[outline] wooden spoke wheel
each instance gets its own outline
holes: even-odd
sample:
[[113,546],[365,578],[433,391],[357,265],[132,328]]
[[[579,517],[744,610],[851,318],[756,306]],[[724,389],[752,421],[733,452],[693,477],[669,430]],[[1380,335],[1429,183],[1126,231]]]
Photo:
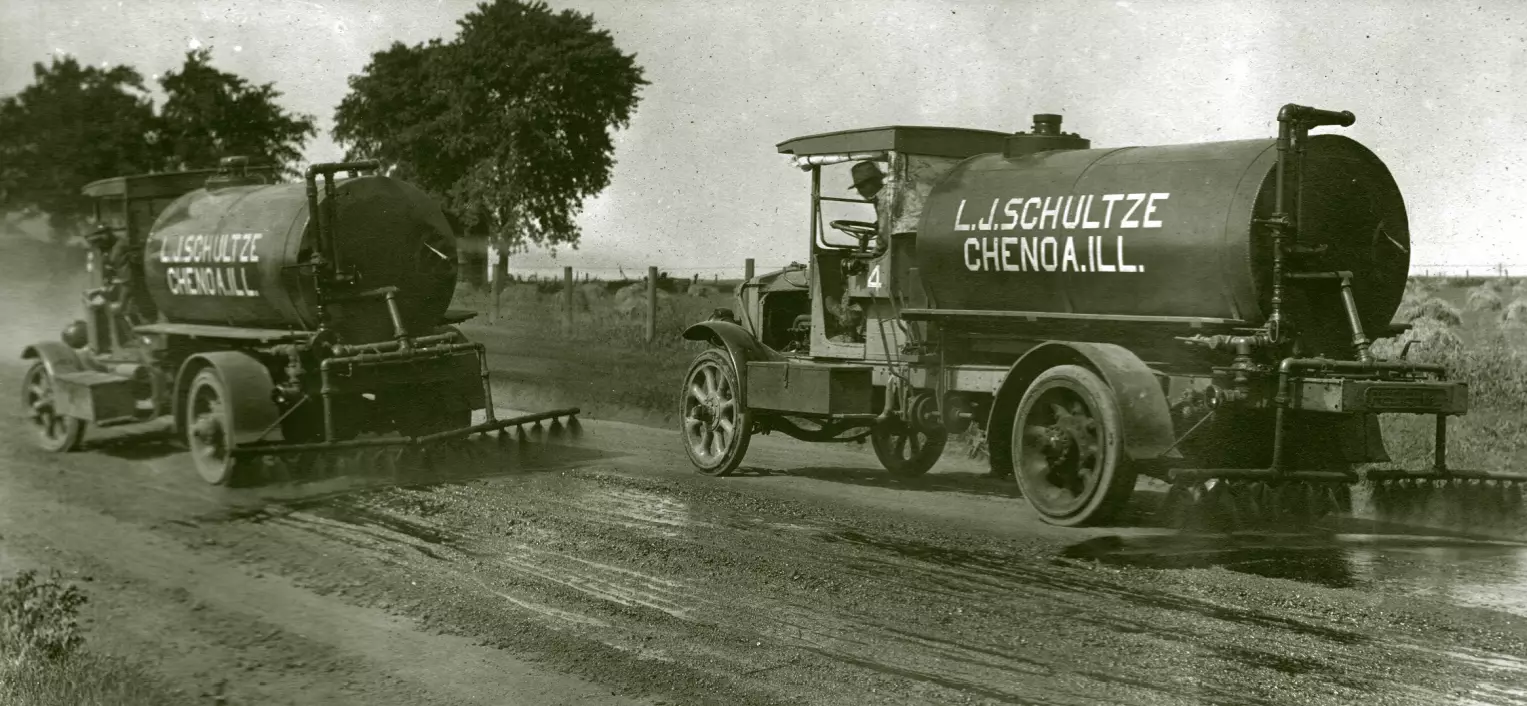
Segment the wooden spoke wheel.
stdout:
[[898,419],[874,427],[870,437],[872,447],[877,457],[888,472],[894,477],[917,477],[929,471],[939,460],[947,443],[948,431],[941,429],[931,433]]
[[198,474],[208,483],[216,485],[236,485],[242,463],[231,454],[234,446],[232,408],[226,385],[216,369],[209,367],[197,373],[188,388],[185,406],[187,443]]
[[21,403],[23,412],[30,423],[35,441],[40,448],[53,452],[65,452],[78,449],[83,436],[86,421],[58,414],[54,402],[54,388],[52,376],[41,361],[37,361],[30,367],[23,381]]
[[1127,503],[1135,482],[1135,474],[1121,453],[1121,415],[1112,389],[1093,372],[1080,366],[1064,365],[1044,371],[1032,382],[1019,404],[1012,432],[1015,477],[1025,498],[1047,523],[1064,526],[1095,524],[1108,521]]
[[714,476],[727,476],[738,467],[746,453],[752,430],[752,415],[740,398],[740,379],[729,355],[721,349],[711,349],[697,355],[686,374],[680,404],[682,435],[686,452],[699,473]]

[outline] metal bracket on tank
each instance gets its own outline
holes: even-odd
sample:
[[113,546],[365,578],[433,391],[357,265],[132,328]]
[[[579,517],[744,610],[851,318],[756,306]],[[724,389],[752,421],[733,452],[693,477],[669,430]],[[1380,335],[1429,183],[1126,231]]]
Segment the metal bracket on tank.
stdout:
[[1367,363],[1374,361],[1370,349],[1370,341],[1366,335],[1353,291],[1354,274],[1349,271],[1337,271],[1335,272],[1320,272],[1292,273],[1288,275],[1291,279],[1304,280],[1339,280],[1340,294],[1357,359],[1361,362]]

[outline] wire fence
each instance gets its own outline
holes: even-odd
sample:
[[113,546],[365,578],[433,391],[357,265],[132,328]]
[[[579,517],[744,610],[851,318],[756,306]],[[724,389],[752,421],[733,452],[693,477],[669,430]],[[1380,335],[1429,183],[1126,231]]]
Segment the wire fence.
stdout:
[[521,268],[535,271],[527,274],[508,267],[501,282],[491,262],[481,273],[463,278],[466,285],[488,292],[491,321],[498,322],[506,290],[525,288],[531,296],[540,297],[549,295],[556,300],[562,322],[571,327],[581,306],[587,308],[590,297],[602,298],[613,295],[613,305],[622,315],[634,318],[640,309],[645,325],[645,340],[650,343],[657,337],[660,299],[676,296],[707,298],[731,292],[736,283],[753,278],[757,272],[755,259],[747,258],[740,265],[729,266],[726,279],[722,279],[719,268],[710,279],[703,279],[697,271],[678,277],[656,266],[628,270],[619,266],[613,268],[620,275],[619,279],[595,276],[596,271],[608,274],[612,268],[590,268],[580,271],[569,265],[553,271],[549,268]]

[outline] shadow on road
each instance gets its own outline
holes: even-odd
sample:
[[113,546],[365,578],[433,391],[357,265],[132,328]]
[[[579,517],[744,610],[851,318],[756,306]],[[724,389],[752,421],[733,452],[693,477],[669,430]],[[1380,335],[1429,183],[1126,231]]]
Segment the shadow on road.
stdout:
[[1327,538],[1277,535],[1242,535],[1238,536],[1181,534],[1177,535],[1142,537],[1107,536],[1090,539],[1070,546],[1059,554],[1064,559],[1096,560],[1106,564],[1154,569],[1201,569],[1218,568],[1270,578],[1285,579],[1337,588],[1349,588],[1358,584],[1348,547]]
[[[944,472],[909,478],[898,478],[879,468],[825,467],[807,467],[778,470],[745,467],[733,475],[740,477],[790,476],[867,487],[916,492],[951,493],[972,496],[1020,500],[1024,497],[1012,477],[996,477],[987,473],[967,472]],[[1127,506],[1114,521],[1100,526],[1124,528],[1162,528],[1166,526],[1156,513],[1165,498],[1165,492],[1154,488],[1138,488]]]
[[88,436],[82,447],[80,452],[91,453],[98,453],[118,459],[130,461],[142,461],[155,460],[186,452],[184,444],[169,430],[163,430],[130,435],[120,435],[107,438],[91,440]]
[[[347,496],[389,489],[427,489],[567,469],[604,461],[621,455],[573,443],[542,443],[528,447],[480,448],[473,453],[435,451],[426,456],[417,454],[384,460],[378,452],[343,454],[305,458],[266,458],[235,486],[207,486],[197,478],[184,448],[167,438],[140,438],[105,441],[87,451],[129,460],[169,459],[186,467],[176,469],[174,482],[201,485],[200,493],[216,506],[191,518],[196,524],[248,520],[256,521],[285,514],[295,507],[344,501]],[[481,442],[483,446],[494,447],[491,442]]]
[[969,495],[1017,498],[1022,497],[1015,483],[1009,478],[997,478],[984,473],[957,472],[939,473],[910,478],[898,478],[878,468],[814,467],[804,467],[772,472],[751,469],[750,475],[777,475],[801,477],[818,480],[863,486],[915,491],[960,493]]

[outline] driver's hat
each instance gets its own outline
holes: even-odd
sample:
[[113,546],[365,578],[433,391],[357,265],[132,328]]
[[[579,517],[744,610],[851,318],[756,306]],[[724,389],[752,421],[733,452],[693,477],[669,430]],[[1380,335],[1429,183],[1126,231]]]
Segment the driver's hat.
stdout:
[[850,188],[857,189],[862,185],[866,184],[873,181],[879,181],[883,182],[884,176],[878,165],[871,161],[862,161],[857,163],[852,167],[851,174],[853,181]]

